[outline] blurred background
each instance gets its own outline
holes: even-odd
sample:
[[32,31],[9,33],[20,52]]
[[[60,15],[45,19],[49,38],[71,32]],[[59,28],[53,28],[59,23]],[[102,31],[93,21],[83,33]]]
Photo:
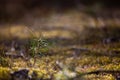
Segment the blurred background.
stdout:
[[[102,39],[104,35],[108,37],[110,32],[114,32],[117,30],[112,31],[114,27],[115,29],[116,27],[118,31],[119,30],[120,16],[120,9],[119,11],[120,6],[119,4],[120,2],[117,0],[28,0],[30,1],[24,0],[0,0],[0,33],[1,39],[6,38],[10,38],[14,37],[19,38],[28,38],[30,35],[30,31],[34,32],[36,36],[40,36],[41,34],[46,37],[50,38],[52,37],[69,38],[69,39],[74,37],[75,38],[76,36],[80,38],[80,40],[89,39],[88,36],[89,33],[93,31],[94,32],[91,36],[96,33],[95,31],[102,31],[102,33],[96,35],[93,35],[101,38],[101,34],[103,34],[102,35]],[[109,32],[108,27],[112,27],[112,28],[110,31]],[[117,37],[119,37],[118,34]],[[86,37],[87,35],[87,39]]]

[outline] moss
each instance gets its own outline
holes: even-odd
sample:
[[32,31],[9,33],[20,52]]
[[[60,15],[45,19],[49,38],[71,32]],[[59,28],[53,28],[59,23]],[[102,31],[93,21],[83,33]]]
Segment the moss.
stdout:
[[44,76],[44,74],[38,70],[33,70],[32,74],[31,74],[33,79],[35,80],[42,79]]
[[10,75],[10,69],[6,68],[0,67],[0,80],[10,80],[11,76]]
[[[61,74],[59,66],[56,65],[56,61],[60,61],[61,62],[65,65],[70,66],[71,70],[73,67],[76,71],[81,73],[82,74],[86,73],[87,72],[99,70],[120,70],[120,64],[119,66],[120,58],[117,56],[111,56],[116,53],[112,53],[109,56],[109,53],[110,51],[115,52],[115,51],[119,52],[120,51],[119,46],[120,44],[114,43],[114,47],[112,44],[95,44],[83,45],[83,47],[84,47],[90,50],[91,51],[86,52],[78,51],[78,54],[76,50],[70,51],[69,48],[71,48],[71,45],[67,47],[68,46],[62,46],[62,47],[58,45],[54,47],[51,48],[51,54],[53,55],[47,55],[39,57],[36,54],[36,65],[35,63],[34,68],[27,64],[33,64],[34,62],[34,57],[33,59],[31,55],[30,58],[28,61],[26,61],[21,58],[17,59],[19,58],[14,59],[14,62],[11,61],[12,59],[9,58],[9,59],[2,57],[1,56],[1,61],[2,65],[0,65],[4,67],[0,68],[0,80],[5,80],[9,80],[10,76],[9,71],[11,71],[7,68],[2,68],[5,67],[10,67],[4,62],[10,62],[7,60],[10,60],[12,64],[12,71],[16,71],[20,68],[28,68],[30,71],[29,75],[30,73],[35,80],[42,79],[49,79],[52,74],[55,77],[61,77],[65,80],[66,78],[65,76]],[[103,75],[105,76],[97,75],[86,75],[85,77],[81,77],[83,78],[82,80],[116,80],[111,76],[113,75]],[[40,48],[40,51],[42,54],[47,53],[45,54],[49,53],[49,51],[48,49],[43,47],[44,48]],[[78,56],[74,57],[73,55],[75,51],[76,52]],[[8,76],[7,79],[5,79],[6,77],[7,76]],[[37,45],[37,43],[34,44]],[[35,46],[33,45],[32,45],[33,47]],[[80,45],[76,46],[79,47],[79,46]],[[118,54],[119,56],[119,53]]]
[[7,67],[9,66],[9,60],[7,58],[1,57],[0,58],[0,66]]
[[105,65],[104,68],[106,70],[120,70],[120,64],[116,65],[111,63],[112,64]]
[[91,75],[87,75],[83,77],[84,79],[85,80],[116,80],[111,74],[101,75],[103,74],[99,75],[95,75],[93,74]]

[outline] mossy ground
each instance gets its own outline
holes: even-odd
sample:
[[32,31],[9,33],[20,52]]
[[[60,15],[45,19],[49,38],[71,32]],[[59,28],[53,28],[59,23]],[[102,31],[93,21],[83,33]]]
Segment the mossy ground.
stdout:
[[[7,75],[9,79],[10,77],[9,73],[12,71],[19,70],[17,69],[27,68],[31,70],[30,72],[35,71],[37,71],[39,75],[39,77],[48,78],[50,78],[51,75],[55,75],[60,70],[56,64],[56,61],[59,61],[65,65],[69,67],[73,67],[75,71],[82,73],[80,74],[85,73],[98,70],[120,70],[120,63],[119,65],[120,60],[119,55],[120,57],[119,50],[120,50],[118,46],[120,45],[120,43],[119,42],[115,42],[117,43],[105,44],[100,43],[94,44],[85,45],[79,46],[81,45],[72,46],[74,45],[69,46],[53,45],[49,50],[49,51],[45,53],[46,54],[41,57],[37,56],[36,58],[36,62],[34,66],[31,65],[34,63],[34,59],[32,58],[31,58],[27,61],[21,58],[12,59],[7,57],[4,57],[5,60],[1,60],[0,75],[0,80],[6,80],[6,77]],[[92,75],[87,75],[80,77],[80,79],[85,80],[115,80],[115,78],[110,74],[101,74],[95,75],[96,74]],[[78,48],[79,50],[82,46],[83,49],[83,47],[89,50],[90,51],[79,51],[76,53],[75,54],[76,50],[71,50],[73,47],[77,49]],[[2,61],[6,63],[3,66]],[[115,51],[118,52],[118,53],[113,52]]]

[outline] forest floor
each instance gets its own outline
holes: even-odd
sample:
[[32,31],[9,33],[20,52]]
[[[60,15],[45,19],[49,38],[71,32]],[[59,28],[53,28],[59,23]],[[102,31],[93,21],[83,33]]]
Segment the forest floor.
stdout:
[[[45,18],[42,20],[35,17],[34,22],[32,20],[25,23],[19,24],[21,23],[11,24],[1,25],[0,28],[0,61],[0,80],[10,80],[11,76],[10,74],[15,71],[22,69],[28,69],[29,71],[29,75],[32,75],[34,71],[35,72],[37,73],[36,80],[41,78],[43,80],[45,79],[50,80],[71,80],[69,79],[76,80],[116,80],[120,75],[120,32],[119,19],[113,18],[115,19],[108,18],[104,19],[99,16],[98,18],[94,18],[86,14],[78,14],[78,12],[71,12],[73,13],[59,14]],[[35,48],[34,43],[32,46],[28,46],[29,44],[29,40],[33,40],[33,37],[37,37],[35,38],[38,39],[42,37],[46,42],[47,46],[47,50],[46,48],[41,48],[40,52],[36,53],[35,56],[31,56],[29,51],[31,48]],[[74,74],[75,72],[75,77],[72,77],[73,72]],[[70,77],[66,75],[69,72]],[[20,20],[24,22],[24,19],[24,18]],[[33,23],[29,24],[27,24],[31,22]],[[30,19],[28,17],[26,19]],[[63,72],[62,76],[61,72]]]

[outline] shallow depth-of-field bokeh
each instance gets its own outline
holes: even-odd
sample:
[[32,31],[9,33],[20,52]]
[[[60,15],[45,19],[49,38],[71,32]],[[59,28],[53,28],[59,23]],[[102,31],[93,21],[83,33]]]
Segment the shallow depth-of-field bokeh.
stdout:
[[4,0],[6,1],[1,1],[0,6],[0,64],[0,80],[119,80],[120,78],[120,22],[120,18],[119,3],[115,1],[102,1],[97,0],[97,1],[92,0],[90,1],[84,0],[78,1],[80,0],[71,1],[73,0],[50,0],[52,1],[46,0],[47,1],[41,0],[42,1],[36,0],[32,0],[28,1],[20,0],[16,1],[8,0]]

